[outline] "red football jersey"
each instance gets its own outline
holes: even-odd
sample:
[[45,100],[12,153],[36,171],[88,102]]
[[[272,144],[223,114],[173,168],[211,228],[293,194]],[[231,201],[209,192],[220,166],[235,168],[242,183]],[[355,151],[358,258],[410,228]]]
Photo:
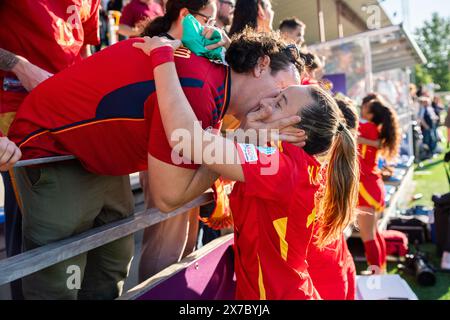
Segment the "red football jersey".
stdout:
[[[377,157],[378,149],[374,147],[363,144],[358,144],[359,152],[359,160],[361,164],[361,169],[363,174],[369,174],[377,172]],[[377,127],[374,123],[367,121],[361,120],[358,129],[360,137],[365,138],[371,140],[379,140],[379,131]]]
[[[377,211],[382,211],[384,207],[384,184],[380,173],[377,166],[378,149],[372,146],[361,144],[359,144],[360,182],[359,199],[358,206],[363,207],[368,207],[373,208]],[[379,131],[377,126],[371,122],[361,120],[359,126],[359,135],[364,138],[375,140],[379,139]]]
[[[349,293],[354,291],[351,287],[354,283],[355,279],[349,279],[350,275],[349,270],[354,269],[354,264],[353,259],[348,249],[344,234],[340,238],[334,241],[320,250],[317,245],[316,246],[314,236],[308,249],[308,254],[307,261],[309,266],[308,271],[313,281],[315,287],[323,300],[346,300],[354,298]],[[313,235],[318,234],[319,227],[319,223],[315,223],[313,231]]]
[[282,150],[272,147],[256,147],[252,145],[237,144],[245,178],[245,183],[237,182],[230,197],[230,203],[234,221],[235,241],[235,269],[237,282],[236,299],[321,299],[313,285],[307,270],[307,248],[311,239],[313,222],[315,218],[314,201],[315,194],[319,187],[317,180],[320,164],[302,149],[287,143],[282,143]]
[[[24,57],[37,66],[51,73],[56,73],[80,60],[80,49],[86,44],[96,45],[99,41],[98,28],[98,15],[100,0],[60,0],[56,1],[44,0],[22,0],[18,1],[0,1],[0,19],[2,26],[0,30],[0,47],[13,53]],[[6,133],[17,109],[25,97],[27,93],[8,91],[3,91],[3,80],[5,76],[15,78],[14,73],[7,73],[0,70],[0,128]]]
[[[122,175],[147,169],[147,156],[148,152],[165,162],[171,163],[171,148],[167,140],[159,113],[150,58],[141,51],[131,46],[137,39],[123,41],[103,50],[52,77],[30,93],[20,108],[10,131],[10,138],[20,146],[25,159],[68,154],[76,156],[89,171],[105,175]],[[175,52],[175,62],[182,87],[197,117],[201,121],[204,128],[218,126],[228,104],[230,78],[228,69],[225,65],[215,64],[204,58],[196,56],[186,49],[182,48]],[[195,168],[192,164],[179,164],[184,167]]]

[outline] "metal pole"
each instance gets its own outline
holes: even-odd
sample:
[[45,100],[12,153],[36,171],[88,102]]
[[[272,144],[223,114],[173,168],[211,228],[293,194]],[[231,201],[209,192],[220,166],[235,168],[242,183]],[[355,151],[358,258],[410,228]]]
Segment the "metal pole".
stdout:
[[321,4],[321,0],[317,0],[317,8],[318,16],[319,30],[320,40],[321,42],[325,42],[326,40],[325,36],[324,17]]
[[338,38],[342,38],[344,37],[344,33],[342,21],[341,19],[342,15],[342,4],[340,0],[338,0],[336,1],[337,11],[336,9],[337,15]]

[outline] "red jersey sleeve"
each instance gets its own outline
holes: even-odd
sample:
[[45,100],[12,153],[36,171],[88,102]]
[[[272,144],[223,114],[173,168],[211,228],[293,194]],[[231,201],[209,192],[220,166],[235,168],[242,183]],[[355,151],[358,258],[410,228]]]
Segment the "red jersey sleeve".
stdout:
[[277,147],[259,147],[249,144],[236,144],[239,154],[245,179],[245,191],[247,195],[254,196],[274,201],[286,201],[291,196],[297,173],[295,161],[291,157],[284,153],[279,151]]
[[123,8],[122,13],[120,19],[120,24],[122,24],[130,26],[130,27],[134,27],[134,26],[136,22],[136,18],[135,13],[133,9],[133,3],[131,2]]
[[[150,131],[148,151],[152,156],[163,162],[188,169],[197,169],[199,166],[184,158],[181,164],[178,155],[172,153],[172,149],[167,139],[164,129],[156,97],[155,95],[147,101],[147,104],[154,105],[150,119]],[[183,90],[195,113],[197,118],[201,123],[203,130],[214,125],[213,115],[211,111],[215,106],[214,98],[208,91],[209,89],[205,86],[200,88],[184,87]]]
[[82,22],[84,34],[84,44],[96,45],[100,43],[99,30],[99,10],[100,0],[92,0],[90,15],[88,19]]

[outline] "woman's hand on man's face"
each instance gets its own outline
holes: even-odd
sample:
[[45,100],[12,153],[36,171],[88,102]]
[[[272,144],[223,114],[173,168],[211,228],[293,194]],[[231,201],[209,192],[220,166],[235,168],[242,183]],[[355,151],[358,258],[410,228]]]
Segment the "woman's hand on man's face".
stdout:
[[179,40],[170,40],[166,38],[160,37],[150,37],[146,36],[142,38],[143,42],[137,42],[133,43],[133,47],[137,48],[142,50],[145,54],[150,55],[151,51],[152,51],[160,47],[166,46],[170,46],[171,47],[175,50],[181,46],[181,41]]
[[[259,141],[259,144],[264,144],[270,141],[283,141],[291,143],[300,147],[304,147],[306,143],[307,137],[305,131],[295,127],[302,119],[296,115],[283,118],[270,122],[266,120],[270,118],[273,109],[269,106],[264,106],[257,110],[248,113],[244,122],[241,127],[243,130],[256,130],[258,131],[265,130],[266,132],[264,141]],[[258,134],[260,137],[265,135]]]

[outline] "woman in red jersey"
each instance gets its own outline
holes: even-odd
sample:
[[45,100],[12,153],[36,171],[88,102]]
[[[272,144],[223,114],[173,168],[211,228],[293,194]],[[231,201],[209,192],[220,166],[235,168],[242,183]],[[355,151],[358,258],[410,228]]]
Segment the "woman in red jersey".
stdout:
[[359,143],[359,157],[361,174],[358,206],[360,211],[357,222],[364,245],[368,265],[371,266],[373,272],[380,273],[384,272],[386,267],[386,246],[384,240],[378,231],[377,222],[377,214],[384,210],[384,201],[385,191],[383,181],[377,166],[378,155],[381,155],[388,160],[396,157],[398,153],[400,141],[400,131],[398,119],[396,112],[376,94],[371,94],[364,98],[361,110],[361,118],[359,126],[359,133],[360,137],[372,140],[380,140],[379,148],[363,143]]
[[[343,232],[338,239],[332,242],[322,249],[318,247],[314,241],[311,244],[308,249],[308,255],[307,259],[308,265],[308,271],[313,281],[314,286],[323,300],[355,300],[356,286],[355,278],[356,274],[355,265],[351,253],[349,252]],[[359,118],[353,103],[349,98],[337,97],[335,100],[345,119],[346,124],[349,130],[356,136],[358,123]],[[320,228],[320,223],[315,223],[313,229],[313,236],[319,232]]]
[[[197,173],[214,180],[218,175],[237,181],[230,198],[235,230],[235,268],[237,279],[236,298],[241,299],[320,299],[308,273],[306,260],[307,248],[311,240],[313,223],[316,219],[316,212],[321,225],[317,238],[318,247],[323,247],[340,236],[345,228],[352,220],[357,197],[358,183],[358,170],[355,138],[347,128],[341,124],[342,116],[334,100],[321,88],[314,86],[291,86],[273,98],[263,99],[260,103],[260,108],[272,110],[271,121],[291,115],[297,115],[303,117],[299,127],[306,131],[310,142],[302,149],[288,143],[258,147],[252,144],[240,144],[198,129],[197,120],[179,85],[175,67],[172,61],[172,48],[166,46],[168,42],[157,38],[145,39],[146,43],[134,45],[151,51],[151,56],[157,65],[154,73],[161,113],[167,136],[184,133],[183,142],[187,142],[186,148],[182,148],[184,157],[200,160],[204,165]],[[314,156],[327,153],[329,159],[326,181],[323,191],[315,196],[320,187],[320,164]],[[171,146],[180,148],[179,141],[170,140]],[[163,89],[171,87],[170,92]]]

